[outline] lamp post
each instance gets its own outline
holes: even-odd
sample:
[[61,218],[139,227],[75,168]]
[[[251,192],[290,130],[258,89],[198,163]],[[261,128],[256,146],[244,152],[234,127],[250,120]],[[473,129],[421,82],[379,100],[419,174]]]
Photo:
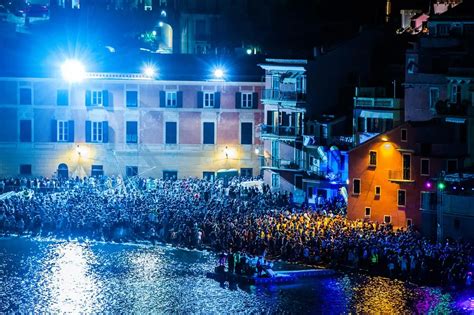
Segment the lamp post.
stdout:
[[446,186],[444,182],[444,178],[440,179],[438,179],[437,190],[437,239],[438,243],[442,242],[444,238],[444,223],[443,202],[443,194]]

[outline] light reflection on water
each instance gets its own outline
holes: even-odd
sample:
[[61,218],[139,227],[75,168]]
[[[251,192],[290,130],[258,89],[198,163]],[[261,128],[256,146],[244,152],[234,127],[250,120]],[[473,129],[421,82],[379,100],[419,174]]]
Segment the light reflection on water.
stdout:
[[[265,286],[239,286],[226,283],[221,284],[205,277],[206,272],[212,269],[215,263],[215,256],[205,252],[181,250],[163,246],[126,245],[112,244],[44,241],[21,239],[0,239],[0,312],[93,313],[211,313],[282,313],[385,313],[389,314],[408,313],[442,313],[459,312],[464,306],[457,306],[457,297],[436,288],[424,288],[378,277],[343,275],[311,280],[305,280],[294,284]],[[470,292],[463,292],[464,299]]]
[[58,313],[70,313],[102,311],[102,283],[99,277],[90,269],[95,262],[95,257],[89,246],[79,244],[75,242],[66,242],[48,246],[48,251],[41,263],[43,269],[40,273],[38,287],[41,291],[40,300],[35,311]]

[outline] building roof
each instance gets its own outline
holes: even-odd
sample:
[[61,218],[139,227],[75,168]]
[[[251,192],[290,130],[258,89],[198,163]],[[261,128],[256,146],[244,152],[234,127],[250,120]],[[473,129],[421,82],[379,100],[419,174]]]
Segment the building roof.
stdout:
[[474,1],[470,0],[466,0],[454,7],[449,9],[448,11],[442,14],[438,15],[433,15],[430,19],[430,21],[474,21]]
[[[212,80],[215,68],[222,68],[225,81],[244,82],[263,82],[264,71],[256,65],[264,59],[260,56],[209,55],[156,54],[138,51],[122,52],[113,53],[103,47],[95,51],[85,51],[81,60],[88,72],[125,73],[140,73],[146,65],[154,65],[158,74],[157,78],[161,80],[197,81]],[[61,62],[67,59],[68,55],[46,50],[40,51],[35,51],[34,47],[14,47],[0,50],[2,57],[0,61],[0,77],[36,77],[43,78],[59,76]]]

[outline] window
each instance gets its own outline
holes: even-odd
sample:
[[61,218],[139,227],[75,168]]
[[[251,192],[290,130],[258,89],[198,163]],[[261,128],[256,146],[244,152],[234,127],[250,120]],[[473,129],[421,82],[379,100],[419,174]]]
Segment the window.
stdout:
[[214,106],[214,92],[204,92],[203,95],[204,99],[203,106],[205,108],[213,108]]
[[103,166],[104,165],[92,165],[91,172],[91,176],[95,177],[102,176],[104,175]]
[[321,134],[323,139],[328,139],[328,125],[326,124],[322,124],[321,127]]
[[165,143],[168,144],[177,144],[177,123],[175,122],[166,122],[165,125]]
[[381,195],[381,186],[375,186],[375,196],[378,197]]
[[91,105],[96,106],[102,106],[103,104],[103,91],[91,91]]
[[178,173],[179,172],[175,171],[164,170],[163,173],[163,179],[168,180],[176,180],[178,177]]
[[449,159],[451,160],[447,160],[447,173],[452,173],[456,171],[457,171],[458,167],[458,161],[455,159]]
[[214,127],[214,123],[212,122],[204,122],[203,125],[203,144],[215,144],[215,139],[214,132],[215,134]]
[[103,122],[97,122],[93,121],[92,123],[91,121],[92,126],[91,131],[91,141],[93,142],[102,143],[103,141]]
[[32,103],[32,92],[31,88],[27,88],[25,87],[19,89],[19,104],[22,105],[31,105]]
[[241,144],[244,145],[249,145],[253,144],[253,131],[252,133],[253,126],[252,128],[253,124],[250,122],[245,122],[241,123]]
[[302,189],[302,184],[303,176],[301,175],[295,175],[295,179],[294,177],[295,183],[295,187],[298,189]]
[[20,120],[20,142],[32,142],[32,121],[30,120]]
[[138,122],[134,121],[127,121],[126,124],[126,143],[138,143]]
[[276,173],[272,174],[272,187],[275,188],[279,188],[280,186],[280,179],[279,174],[274,174]]
[[61,90],[57,90],[57,105],[60,106],[68,106],[69,104],[69,95],[68,90],[62,89]]
[[411,227],[413,225],[412,220],[413,219],[408,218],[406,221],[406,223],[407,227]]
[[32,173],[32,168],[31,164],[21,164],[20,167],[20,175],[31,175]]
[[126,176],[129,177],[133,177],[138,175],[138,167],[136,166],[126,166]]
[[129,107],[137,107],[138,105],[138,92],[136,91],[126,91],[126,106]]
[[280,80],[279,75],[273,75],[272,78],[272,89],[275,90],[279,90]]
[[423,159],[423,157],[420,161],[421,166],[420,167],[420,174],[424,176],[429,176],[430,174],[430,160],[428,159]]
[[401,141],[403,142],[407,142],[407,129],[401,129]]
[[430,94],[429,98],[430,104],[430,108],[431,110],[435,110],[436,108],[436,104],[439,100],[440,92],[439,93],[439,88],[435,88],[433,87],[431,88],[430,89]]
[[460,220],[456,218],[456,220],[455,218],[453,222],[454,228],[455,230],[459,230],[460,228],[460,224],[461,226]]
[[370,151],[369,154],[369,166],[376,166],[377,162],[377,152],[375,151]]
[[307,186],[307,195],[309,199],[312,199],[313,197],[314,187],[309,186],[308,188]]
[[215,178],[215,173],[210,171],[204,171],[203,174],[203,179],[209,180],[209,181],[213,182]]
[[451,88],[451,93],[450,102],[453,103],[457,103],[460,92],[460,86],[458,85],[453,84]]
[[406,190],[398,190],[398,194],[397,201],[398,206],[406,206]]
[[371,208],[369,207],[365,207],[365,217],[367,217],[367,218],[371,216]]
[[415,72],[415,59],[413,58],[408,58],[407,63],[407,70],[408,74],[414,74]]
[[437,34],[440,36],[445,36],[449,35],[449,28],[450,28],[449,24],[438,24],[437,27]]
[[411,178],[411,155],[409,154],[403,154],[403,165],[402,163],[403,171],[402,176],[403,176],[402,180],[410,180]]
[[67,142],[69,141],[68,137],[69,133],[69,123],[68,121],[58,120],[57,123],[57,141],[60,142]]
[[360,194],[361,190],[361,180],[359,179],[353,179],[353,194],[357,195]]
[[389,215],[384,215],[384,223],[387,224],[391,223],[391,216]]
[[171,92],[166,92],[166,97],[165,101],[166,103],[166,107],[177,107],[177,92],[175,91]]
[[253,175],[253,168],[241,168],[240,171],[240,176],[245,177],[252,177]]
[[253,93],[242,93],[241,96],[241,108],[251,108],[253,107],[252,94]]

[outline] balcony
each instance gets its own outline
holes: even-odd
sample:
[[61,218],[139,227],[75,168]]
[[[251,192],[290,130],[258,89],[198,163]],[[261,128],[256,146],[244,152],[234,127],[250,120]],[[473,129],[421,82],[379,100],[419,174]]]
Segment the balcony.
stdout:
[[265,89],[263,95],[263,100],[277,101],[290,102],[305,102],[306,100],[306,94],[301,92],[293,91],[284,91],[272,89]]
[[403,170],[388,170],[388,180],[394,182],[400,182],[411,183],[415,181],[411,179],[411,170],[409,169],[405,169]]
[[303,165],[304,165],[303,161],[287,160],[283,159],[269,158],[263,158],[261,167],[264,168],[270,169],[274,169],[290,171],[299,171],[303,170]]
[[301,134],[302,132],[301,128],[297,127],[289,126],[280,126],[266,125],[262,125],[261,133],[262,137],[267,138],[280,138],[295,139],[302,136]]
[[357,107],[363,107],[384,108],[388,108],[399,109],[400,107],[400,99],[388,98],[383,98],[361,97],[354,97],[354,106]]

